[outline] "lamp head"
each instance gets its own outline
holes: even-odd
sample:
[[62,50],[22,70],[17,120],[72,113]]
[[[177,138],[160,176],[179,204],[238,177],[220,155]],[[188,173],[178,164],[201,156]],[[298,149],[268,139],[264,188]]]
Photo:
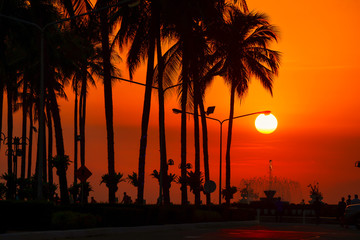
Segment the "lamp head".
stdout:
[[356,161],[358,162],[355,162],[355,167],[356,167],[360,168],[360,161]]
[[271,111],[265,111],[263,112],[266,116],[267,115],[271,114]]
[[181,110],[173,108],[173,110],[172,108],[173,113],[178,114],[182,112]]
[[212,114],[214,112],[215,108],[215,106],[211,106],[207,108],[206,115]]

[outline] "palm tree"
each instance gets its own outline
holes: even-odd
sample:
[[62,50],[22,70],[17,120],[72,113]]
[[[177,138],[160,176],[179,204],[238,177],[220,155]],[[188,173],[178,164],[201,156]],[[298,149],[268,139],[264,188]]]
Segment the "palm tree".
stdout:
[[[45,50],[45,59],[48,63],[45,70],[45,77],[47,78],[46,85],[51,114],[54,128],[55,138],[57,156],[61,159],[65,159],[65,152],[61,121],[57,99],[58,96],[62,97],[66,97],[64,90],[64,86],[68,83],[69,78],[73,75],[74,70],[77,66],[74,65],[78,60],[78,58],[73,59],[75,56],[73,49],[74,43],[69,40],[73,40],[73,35],[65,25],[61,26],[56,25],[51,27],[51,31],[47,30],[45,38],[46,39]],[[53,22],[60,17],[55,8],[52,8],[47,5],[45,0],[44,6],[35,1],[34,4],[34,12],[41,14],[41,18],[35,20],[42,22]],[[67,188],[66,167],[63,163],[57,171],[59,177],[61,201],[66,204],[69,200]],[[57,47],[62,50],[58,52]],[[72,59],[72,62],[67,60]]]
[[[107,16],[111,14],[110,9],[105,9],[99,12],[101,49],[101,53],[103,72],[104,97],[105,101],[105,114],[106,122],[107,142],[108,164],[108,175],[111,180],[106,184],[109,189],[109,203],[115,203],[115,194],[117,190],[117,185],[115,169],[114,142],[113,115],[112,83],[112,76],[111,51],[109,35],[112,27],[110,23],[109,17]],[[95,6],[95,9],[103,8],[109,6],[109,2],[105,0],[98,0]]]
[[198,10],[200,9],[199,6],[194,4],[194,1],[176,1],[178,2],[167,3],[169,2],[164,3],[164,8],[166,13],[165,17],[174,27],[174,31],[177,35],[182,55],[181,65],[182,65],[180,78],[181,86],[181,107],[182,111],[181,116],[181,162],[180,166],[181,170],[181,174],[180,178],[184,180],[181,183],[181,204],[184,205],[188,204],[187,188],[186,177],[187,173],[186,166],[187,161],[186,158],[186,147],[187,143],[186,138],[186,127],[187,123],[186,118],[186,111],[188,100],[188,94],[190,90],[190,81],[191,51],[194,49],[192,45],[192,30],[195,25],[194,21]]
[[142,205],[144,201],[145,169],[147,138],[147,136],[150,112],[154,73],[154,62],[156,38],[156,34],[158,26],[159,12],[159,1],[154,0],[150,1],[141,0],[139,5],[124,13],[120,29],[116,37],[119,46],[122,47],[124,42],[131,40],[132,42],[128,54],[127,63],[129,70],[130,79],[132,79],[134,71],[139,65],[142,60],[147,58],[147,64],[146,83],[142,116],[140,145],[138,171],[138,181],[137,202]]
[[[1,122],[2,120],[2,109],[3,93],[6,88],[7,95],[7,102],[8,110],[7,114],[8,130],[7,135],[8,169],[7,174],[9,177],[7,183],[7,199],[11,199],[15,197],[15,175],[12,174],[16,172],[15,171],[12,166],[13,159],[12,157],[13,153],[12,149],[13,113],[14,106],[16,106],[16,100],[18,89],[18,73],[20,69],[19,63],[23,58],[22,50],[24,50],[21,45],[24,41],[21,41],[19,31],[12,31],[12,29],[19,29],[19,24],[13,21],[1,18],[0,45],[1,54],[0,56],[3,61],[1,61],[0,69],[1,103]],[[0,7],[0,13],[8,14],[9,13],[14,16],[23,14],[25,9],[24,1],[6,1]],[[20,29],[24,31],[24,28]]]
[[127,178],[126,178],[128,182],[129,183],[135,187],[137,188],[138,186],[139,181],[138,183],[138,177],[136,172],[133,172],[130,176],[130,173]]
[[[214,44],[223,61],[223,78],[231,85],[230,108],[227,143],[226,160],[226,192],[231,192],[230,177],[230,152],[235,99],[235,94],[241,98],[247,92],[251,77],[255,77],[259,79],[263,86],[272,94],[272,85],[273,79],[277,74],[279,66],[280,53],[267,48],[271,42],[277,40],[277,36],[275,28],[268,22],[266,15],[257,13],[244,13],[236,7],[232,6],[227,10],[224,23],[216,34],[211,36],[216,40]],[[226,204],[229,205],[231,197],[229,193],[226,197]]]
[[13,137],[13,103],[14,89],[13,85],[14,81],[16,84],[16,78],[13,78],[8,80],[7,87],[7,105],[8,109],[7,114],[7,124],[8,128],[7,135],[8,167],[8,173],[9,179],[7,182],[8,186],[8,190],[7,199],[13,199],[15,196],[15,178],[16,180],[15,169],[12,168],[13,157],[12,141]]
[[[181,106],[182,110],[181,121],[181,178],[186,179],[187,170],[186,169],[186,124],[186,110],[189,100],[191,101],[190,94],[194,91],[198,92],[199,91],[192,88],[201,88],[193,82],[198,82],[201,75],[199,72],[204,65],[199,63],[203,57],[207,49],[201,44],[203,39],[201,36],[206,29],[208,23],[213,24],[212,18],[214,18],[214,13],[217,13],[218,5],[223,1],[213,0],[214,1],[203,0],[199,1],[186,1],[166,2],[164,7],[168,21],[173,24],[174,29],[181,51],[182,56],[181,67],[181,73],[180,82],[182,83],[181,90]],[[186,182],[182,182],[181,190],[182,194],[182,204],[187,204],[187,187]],[[199,103],[200,99],[196,99],[195,104],[195,108]],[[201,41],[194,41],[194,39],[198,39]],[[201,49],[197,49],[200,45]]]
[[[81,1],[67,0],[62,1],[63,7],[66,11],[68,15],[72,18],[70,21],[70,28],[76,33],[82,29],[80,25],[81,23],[85,22],[84,18],[74,18],[75,16],[80,14],[85,13],[88,8],[92,8],[91,2],[84,0]],[[74,91],[75,95],[74,108],[74,184],[76,184],[76,180],[75,173],[77,169],[78,147],[77,143],[79,139],[78,138],[78,112],[81,111],[78,107],[79,103],[78,102],[78,97],[79,93],[80,83],[79,75],[81,76],[81,74],[77,74],[80,71],[77,71],[73,78],[72,87]]]
[[[195,171],[191,177],[200,178],[200,131],[199,114],[199,110],[200,100],[202,97],[200,87],[201,89],[200,82],[200,77],[204,68],[201,65],[205,64],[203,60],[205,52],[208,48],[206,42],[206,41],[203,37],[203,31],[198,31],[196,35],[193,42],[195,46],[193,53],[195,57],[199,60],[194,62],[192,66],[191,71],[193,89],[192,94],[193,111],[194,111],[193,117],[194,119],[194,132],[195,154]],[[200,186],[198,186],[192,189],[195,196],[195,205],[200,205]],[[200,180],[196,181],[192,181],[195,183],[199,183],[200,184]],[[207,198],[207,202],[211,199]]]
[[[49,96],[51,103],[51,108],[50,109],[53,120],[55,133],[56,145],[57,154],[60,158],[65,156],[65,153],[63,137],[61,121],[59,111],[59,107],[58,105],[56,96],[54,91],[52,87],[49,89]],[[60,165],[58,170],[57,168],[57,173],[59,177],[60,193],[61,197],[61,201],[65,204],[69,202],[69,197],[67,187],[66,169],[65,165]]]
[[[199,192],[203,190],[203,183],[204,179],[201,172],[199,170],[198,174],[197,172],[189,171],[187,174],[187,182],[189,186],[191,193],[192,191],[195,195],[197,191],[198,192]],[[199,202],[198,204],[200,204]]]
[[[177,176],[175,174],[171,173],[167,173],[167,175],[163,177],[163,179],[161,179],[160,171],[159,173],[157,170],[153,170],[153,171],[150,175],[154,178],[158,180],[159,184],[160,184],[161,181],[163,181],[163,185],[165,188],[170,189],[171,187],[171,183],[177,181]],[[160,200],[159,198],[158,201]],[[158,203],[160,203],[159,201]]]
[[[80,141],[80,165],[85,167],[85,130],[86,108],[86,101],[89,85],[90,83],[95,86],[95,82],[88,70],[90,68],[95,72],[99,73],[96,56],[95,52],[94,41],[96,37],[95,33],[96,29],[93,17],[84,17],[80,18],[73,18],[70,23],[70,26],[76,38],[76,48],[82,52],[81,57],[76,64],[79,68],[74,73],[72,85],[75,94],[74,111],[74,180],[73,187],[77,184],[76,172],[78,168],[78,141]],[[80,1],[64,0],[63,4],[70,17],[85,13],[93,10],[92,2],[85,0]],[[86,195],[83,195],[82,202],[87,202]],[[77,131],[79,127],[80,132]]]
[[[18,31],[12,31],[15,40],[24,39],[23,34],[29,36],[33,36],[34,41],[28,41],[28,39],[20,41],[8,41],[6,42],[18,47],[12,49],[10,45],[8,45],[10,51],[12,51],[10,56],[15,55],[14,50],[23,49],[23,56],[15,60],[23,59],[23,64],[27,68],[19,67],[15,71],[22,73],[24,83],[29,81],[29,77],[36,67],[38,72],[39,66],[38,50],[35,54],[31,52],[34,49],[39,49],[38,46],[34,47],[33,43],[37,45],[39,37],[38,30],[16,23]],[[55,7],[46,0],[40,1],[15,1],[20,7],[21,12],[8,11],[15,16],[19,15],[19,16],[27,21],[36,23],[37,25],[42,26],[47,23],[59,19],[59,15]],[[48,62],[52,64],[46,64],[47,68],[45,72],[48,79],[49,94],[54,90],[54,84],[49,82],[55,79],[54,61],[56,54],[53,54],[52,50],[56,49],[56,47],[50,48],[50,44],[45,44],[45,57]],[[58,154],[64,153],[61,141],[63,142],[62,136],[60,119],[56,119],[55,127],[58,128],[56,134],[58,146]],[[48,31],[45,35],[46,39],[53,44],[59,47],[59,33],[59,28],[55,28],[55,31],[50,33]],[[64,183],[66,182],[66,174],[62,174],[61,178],[65,178],[60,180],[60,188],[63,193],[62,196],[66,203],[67,187]],[[32,88],[35,92],[38,86],[37,81],[39,74],[37,73],[31,80]],[[25,103],[22,111],[24,111],[23,123],[26,127],[26,115],[27,108]],[[23,157],[22,166],[22,176],[25,176],[25,163]],[[12,139],[12,124],[10,123],[8,137]],[[31,176],[31,161],[28,162],[28,175]],[[13,77],[12,85],[14,85],[17,76],[13,74],[6,74]],[[24,96],[27,92],[26,90],[27,84],[24,84],[23,91]],[[26,136],[26,130],[23,126],[23,135]],[[12,93],[7,97],[11,98],[16,95]],[[8,145],[11,154],[11,140]],[[8,114],[9,123],[11,121],[11,114]],[[9,105],[9,113],[12,111],[12,106]],[[54,116],[59,118],[60,115],[53,113]],[[9,85],[8,90],[14,88]],[[56,97],[52,100],[53,104],[56,100]],[[26,97],[24,97],[24,103],[26,102]],[[31,127],[30,132],[34,129]],[[22,26],[21,30],[18,26]],[[35,62],[33,56],[36,57]],[[63,63],[60,65],[57,66],[65,65]],[[37,111],[44,111],[41,109]]]

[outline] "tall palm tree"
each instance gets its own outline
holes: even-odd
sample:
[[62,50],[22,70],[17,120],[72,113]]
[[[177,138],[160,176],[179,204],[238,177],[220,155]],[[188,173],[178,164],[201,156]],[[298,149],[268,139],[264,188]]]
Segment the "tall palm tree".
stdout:
[[[166,2],[164,7],[168,21],[173,24],[175,33],[180,45],[182,55],[180,83],[182,83],[181,90],[181,106],[182,110],[181,121],[181,178],[186,179],[187,170],[186,169],[186,144],[186,110],[189,100],[191,99],[189,93],[193,92],[194,81],[198,81],[199,76],[197,76],[197,72],[204,66],[198,63],[204,53],[204,49],[202,48],[198,51],[195,39],[208,27],[207,24],[212,22],[209,20],[214,17],[213,13],[217,13],[218,5],[223,1],[215,0],[200,0],[198,1],[178,1]],[[182,201],[181,199],[182,204],[187,204],[187,189],[186,182],[181,184]],[[198,104],[198,100],[196,100],[196,105]]]
[[[42,26],[49,22],[53,22],[60,18],[56,8],[48,0],[34,1],[36,0],[24,1],[19,1],[16,3],[23,3],[18,6],[23,6],[21,14],[13,11],[8,11],[14,16],[36,24]],[[49,94],[54,90],[54,83],[51,81],[56,79],[54,72],[56,72],[58,76],[61,71],[58,66],[66,65],[63,61],[55,67],[56,63],[54,61],[57,57],[58,51],[55,55],[53,50],[58,48],[60,43],[59,32],[60,28],[54,26],[51,31],[46,32],[45,37],[48,42],[45,46],[45,57],[48,63],[46,66],[45,73],[47,79]],[[26,69],[23,75],[26,82],[29,75],[28,70],[36,68],[38,73],[39,65],[39,57],[38,52],[34,54],[31,53],[31,49],[39,49],[37,45],[40,41],[36,41],[40,38],[38,30],[16,23],[18,25],[17,30],[12,32],[18,34],[18,39],[24,39],[23,34],[29,36],[33,36],[29,42],[27,38],[24,45],[24,43],[13,49],[24,49],[25,57],[27,64],[23,64],[30,67]],[[59,155],[64,155],[63,143],[61,126],[59,114],[53,113],[56,119],[55,129],[56,128],[57,151]],[[66,172],[64,169],[58,172],[63,172],[60,177],[60,188],[63,202],[67,202]],[[36,91],[36,90],[39,85],[34,77],[32,84],[32,89]],[[28,56],[32,56],[36,57],[36,60],[32,59],[31,63]],[[31,174],[31,164],[28,164],[29,168],[28,172]],[[11,41],[12,44],[19,44],[19,41]],[[21,73],[22,68],[18,68],[16,71]],[[35,44],[35,47],[27,47],[32,44]],[[55,104],[56,97],[51,101]],[[9,146],[9,151],[11,151],[11,143]],[[55,111],[59,111],[57,107],[55,107]],[[40,109],[37,111],[44,111],[44,109]],[[11,123],[9,129],[12,130]],[[34,75],[38,77],[39,73]],[[10,106],[9,111],[13,108]],[[18,28],[22,25],[22,29]],[[26,111],[26,107],[24,107],[24,111]],[[9,121],[11,117],[9,113]],[[12,137],[11,133],[8,137]],[[15,55],[13,50],[12,55]]]
[[[235,100],[235,95],[241,98],[246,94],[252,76],[258,78],[266,90],[272,94],[272,85],[274,77],[277,75],[279,66],[280,58],[279,52],[269,49],[269,44],[277,40],[277,36],[275,28],[268,22],[266,15],[258,13],[243,13],[238,7],[232,6],[226,12],[224,24],[219,28],[217,33],[211,36],[215,39],[215,46],[223,61],[223,78],[229,83],[231,95],[230,98],[230,108],[227,143],[226,158],[226,192],[230,193],[231,186],[230,183],[230,153]],[[230,205],[231,194],[226,194],[226,204]]]
[[[214,77],[221,74],[222,61],[215,57],[212,51],[208,51],[205,55],[204,61],[203,61],[200,73],[199,88],[197,93],[199,104],[201,120],[202,127],[203,153],[204,164],[205,182],[209,182],[210,180],[209,154],[208,153],[208,142],[207,119],[206,115],[209,114],[205,109],[204,105],[205,93],[207,87],[211,84]],[[210,193],[206,193],[206,203],[207,205],[211,204],[211,200]]]
[[[200,184],[200,131],[199,112],[200,102],[203,96],[201,93],[201,88],[203,88],[201,80],[201,76],[203,75],[203,72],[206,68],[205,56],[208,54],[208,45],[204,34],[205,32],[198,28],[193,41],[194,46],[193,57],[197,59],[192,65],[191,70],[191,76],[193,89],[192,96],[192,100],[194,112],[193,116],[194,118],[194,132],[195,154],[195,171],[193,176],[199,178],[196,182]],[[193,191],[195,198],[195,205],[200,205],[200,186],[197,186]],[[210,204],[210,196],[211,195],[207,194],[207,204]],[[208,170],[205,162],[204,166],[206,171],[206,175],[208,178]]]
[[188,94],[190,90],[190,80],[191,52],[194,49],[191,43],[193,38],[192,31],[195,25],[195,19],[197,16],[199,8],[198,1],[194,5],[194,1],[175,1],[170,3],[168,2],[164,3],[164,8],[166,13],[165,17],[174,27],[174,31],[177,35],[182,55],[180,83],[181,81],[181,107],[182,111],[181,116],[181,162],[180,166],[181,170],[181,174],[180,178],[184,180],[181,183],[181,204],[184,205],[188,204],[187,188],[187,184],[185,180],[187,176],[187,172],[186,165],[187,161],[186,157],[186,147],[187,143],[186,138],[186,131],[187,119],[186,112],[188,100]]
[[30,89],[28,109],[29,121],[29,136],[28,155],[27,170],[27,174],[26,178],[29,179],[31,178],[32,174],[31,169],[32,171],[32,151],[33,147],[32,146],[33,140],[33,136],[34,128],[36,132],[37,130],[34,126],[33,122],[34,116],[33,117],[34,99],[34,95],[33,97],[34,91],[31,89]]
[[[93,9],[91,2],[86,0],[77,1],[75,0],[62,0],[63,7],[68,16],[73,18],[65,24],[65,28],[71,31],[67,34],[72,38],[67,41],[68,48],[72,49],[76,49],[76,51],[68,51],[66,54],[72,65],[73,69],[69,75],[73,75],[73,88],[75,92],[74,129],[74,150],[75,154],[74,159],[74,182],[76,183],[75,173],[77,169],[78,131],[77,129],[80,124],[80,133],[81,137],[80,139],[81,165],[85,165],[85,117],[87,85],[87,81],[90,75],[87,70],[90,62],[89,55],[93,54],[93,39],[90,37],[94,30],[90,31],[88,27],[89,17],[74,18],[73,17],[87,12]],[[80,101],[78,101],[78,97],[79,87],[80,89]],[[93,79],[90,76],[90,78],[93,83]],[[79,117],[81,120],[78,121]]]
[[28,113],[27,115],[28,107],[28,80],[26,74],[24,74],[23,81],[23,89],[22,98],[23,102],[22,111],[22,140],[23,138],[21,149],[22,149],[21,162],[21,179],[25,179],[26,165],[26,149],[27,141],[24,139],[27,139],[27,119]]
[[[163,195],[164,204],[170,204],[170,197],[169,192],[170,186],[168,181],[166,180],[169,176],[168,171],[168,165],[172,165],[171,161],[167,163],[166,150],[165,123],[165,91],[179,86],[179,84],[174,84],[174,77],[178,75],[178,71],[181,65],[181,55],[180,46],[178,42],[173,45],[162,55],[161,50],[160,41],[157,40],[157,57],[162,56],[158,60],[158,64],[155,69],[154,78],[158,88],[159,116],[159,133],[160,151],[161,155],[160,160],[160,173],[161,181],[159,181],[161,188],[161,192]],[[167,32],[170,29],[165,29],[165,23],[162,23],[162,38],[158,36],[157,39],[168,38],[172,34]]]
[[7,139],[8,167],[8,173],[9,179],[7,183],[8,191],[7,195],[7,199],[13,199],[15,196],[15,189],[16,187],[15,182],[16,176],[15,171],[16,173],[15,167],[14,169],[12,165],[13,163],[13,148],[12,144],[13,138],[13,105],[15,92],[14,89],[14,82],[16,85],[16,77],[11,77],[13,78],[8,79],[7,86],[7,109],[8,107],[7,116],[7,125],[8,129],[7,134]]
[[[76,37],[77,48],[82,52],[81,57],[76,64],[78,67],[73,77],[72,86],[75,94],[74,111],[74,175],[73,186],[77,186],[77,181],[76,172],[78,168],[78,143],[80,140],[80,165],[85,167],[85,130],[86,108],[86,102],[89,84],[95,85],[95,82],[88,70],[90,69],[98,73],[98,71],[96,63],[100,62],[96,58],[95,46],[94,45],[96,37],[96,31],[95,18],[86,16],[88,17],[74,18],[70,21],[70,27]],[[78,1],[70,0],[63,1],[64,7],[70,17],[73,17],[81,14],[88,13],[94,9],[91,1],[85,0]],[[82,193],[81,202],[87,202],[87,195]],[[81,187],[86,186],[82,182]]]
[[[71,56],[72,51],[71,36],[69,36],[72,32],[65,28],[58,36],[55,41],[53,38],[48,40],[49,45],[57,46],[57,45],[61,47],[61,51],[56,54],[52,55],[48,55],[48,57],[51,57],[51,62],[55,62],[52,68],[49,67],[47,72],[48,76],[53,81],[49,81],[48,90],[49,99],[50,103],[50,114],[52,118],[54,128],[56,152],[58,157],[63,161],[59,168],[57,168],[57,174],[59,177],[59,181],[61,200],[65,204],[69,202],[69,196],[67,186],[67,179],[66,172],[67,168],[66,161],[67,157],[65,154],[64,141],[63,137],[61,120],[60,116],[59,107],[57,101],[58,96],[66,98],[66,94],[63,90],[73,72],[76,67],[73,61],[67,61],[69,55]],[[61,78],[57,78],[54,74],[54,69],[57,69],[58,75]]]
[[[57,157],[63,160],[63,164],[58,165],[57,173],[59,177],[61,201],[66,204],[69,200],[67,188],[66,169],[67,169],[65,152],[61,121],[57,99],[58,96],[62,97],[66,97],[63,89],[77,66],[73,65],[76,61],[73,47],[74,45],[71,41],[73,36],[66,25],[53,25],[45,34],[45,59],[48,63],[45,67],[46,86],[52,119],[54,128]],[[61,18],[61,17],[54,6],[49,4],[47,0],[44,0],[40,2],[34,1],[31,6],[34,12],[40,15],[36,20],[40,26],[43,23],[53,22]],[[68,59],[72,59],[74,61],[68,61]]]
[[[165,111],[164,104],[165,106],[164,95],[164,75],[165,65],[164,58],[161,51],[161,36],[160,31],[161,27],[160,24],[160,20],[159,5],[156,12],[158,16],[157,20],[156,29],[156,44],[158,65],[157,70],[157,82],[158,90],[159,112],[159,131],[160,153],[160,184],[163,184],[160,189],[162,189],[164,198],[164,204],[169,206],[170,202],[170,185],[171,181],[168,181],[168,167],[166,151],[165,123]],[[160,198],[160,203],[162,200]]]
[[[20,63],[23,58],[24,47],[21,44],[25,42],[22,40],[20,31],[13,31],[13,29],[24,30],[25,34],[28,31],[22,26],[19,23],[2,18],[0,25],[0,46],[1,54],[0,56],[3,61],[1,61],[0,69],[1,103],[1,122],[2,120],[2,98],[5,88],[7,92],[8,117],[7,115],[8,129],[7,136],[8,168],[7,195],[7,199],[11,199],[15,197],[15,170],[12,166],[13,159],[12,158],[13,153],[12,149],[13,127],[13,110],[16,105],[16,99],[18,91],[18,83],[20,67]],[[11,14],[13,16],[22,16],[26,10],[24,1],[17,0],[15,1],[4,1],[0,7],[0,13],[7,15]]]
[[142,205],[144,201],[145,169],[146,151],[147,141],[147,137],[151,103],[152,90],[154,74],[154,64],[156,37],[156,20],[159,16],[155,12],[159,4],[156,4],[157,0],[149,1],[141,0],[139,5],[135,7],[123,14],[120,30],[118,32],[116,38],[120,47],[122,47],[126,41],[131,41],[131,45],[128,54],[127,63],[129,70],[130,79],[132,79],[135,69],[140,65],[141,61],[147,58],[147,64],[146,83],[143,106],[141,127],[140,148],[139,152],[138,175],[137,202]]
[[[111,28],[109,16],[112,12],[108,9],[105,9],[99,12],[99,22],[100,32],[101,48],[101,52],[103,71],[104,98],[105,102],[105,114],[106,122],[107,142],[108,164],[108,175],[110,180],[107,184],[109,191],[109,203],[115,203],[115,194],[117,189],[117,185],[115,169],[114,142],[113,115],[112,83],[112,75],[111,52],[110,41],[109,37],[111,32]],[[98,0],[95,5],[95,9],[103,8],[109,6],[110,2],[105,0]]]

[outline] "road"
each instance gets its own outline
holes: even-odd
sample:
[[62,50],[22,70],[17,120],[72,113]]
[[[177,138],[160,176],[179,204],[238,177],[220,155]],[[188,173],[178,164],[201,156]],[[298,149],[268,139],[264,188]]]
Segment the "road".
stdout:
[[255,220],[250,222],[203,223],[155,226],[132,227],[120,228],[108,228],[80,230],[57,231],[39,232],[13,233],[9,233],[0,235],[0,240],[96,240],[186,240],[190,239],[209,240],[258,240],[262,239],[269,240],[283,240],[281,239],[300,240],[356,240],[360,240],[360,231],[353,227],[343,228],[338,225],[317,225],[293,223],[262,223],[258,224]]

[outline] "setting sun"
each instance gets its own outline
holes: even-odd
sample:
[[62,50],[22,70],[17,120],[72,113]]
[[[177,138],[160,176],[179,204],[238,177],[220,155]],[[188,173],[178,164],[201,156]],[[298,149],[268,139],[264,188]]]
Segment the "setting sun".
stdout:
[[269,134],[275,131],[277,127],[277,121],[276,117],[272,114],[264,115],[266,114],[261,114],[256,118],[255,123],[256,129],[261,133],[265,134]]

